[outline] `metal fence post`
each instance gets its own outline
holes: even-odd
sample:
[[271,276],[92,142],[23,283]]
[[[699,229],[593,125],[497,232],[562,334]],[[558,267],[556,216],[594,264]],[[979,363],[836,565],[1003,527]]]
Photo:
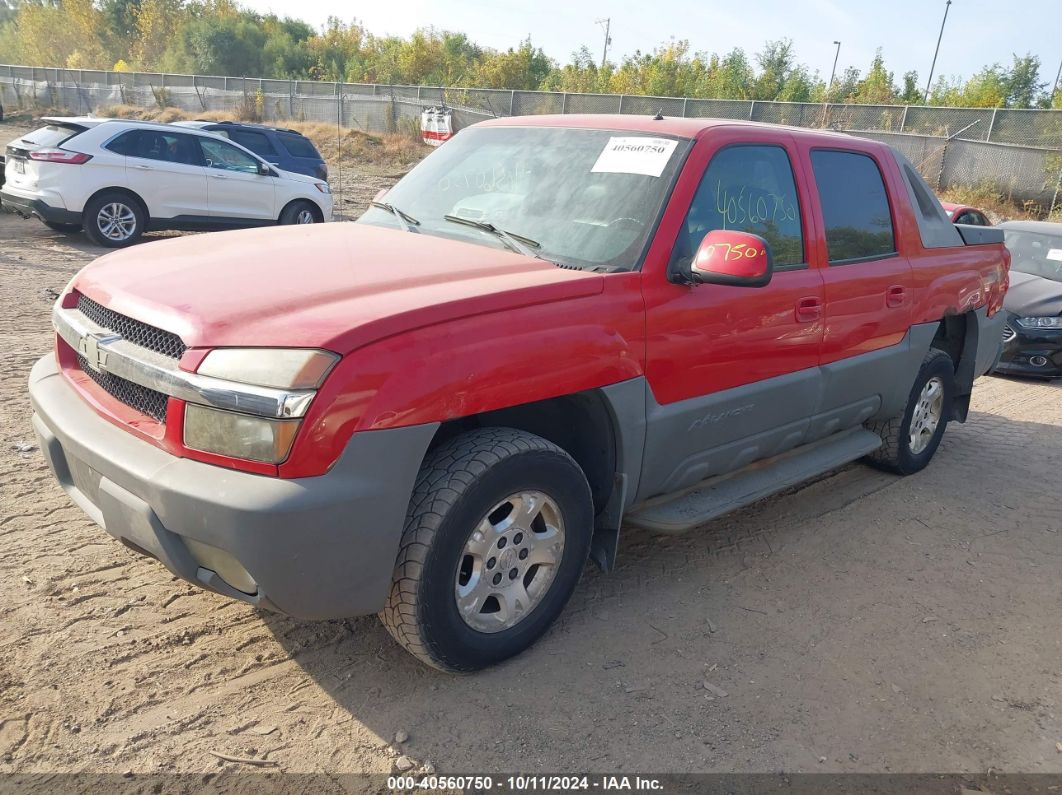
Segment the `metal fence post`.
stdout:
[[683,97],[682,115],[684,118],[687,117],[688,97]]
[[993,108],[989,127],[986,138],[985,140],[991,142],[997,115],[998,108]]
[[756,102],[757,101],[753,100],[750,105],[748,119],[750,122],[753,118]]
[[567,114],[567,102],[568,96],[567,92],[562,94],[561,114]]
[[901,118],[899,129],[900,132],[903,132],[906,125],[907,118],[908,112],[910,106],[905,104]]
[[624,112],[623,107],[624,109],[624,97],[626,96],[621,94],[619,97],[619,101],[618,112],[622,114]]
[[515,90],[510,91],[510,99],[509,116],[514,115],[515,97]]

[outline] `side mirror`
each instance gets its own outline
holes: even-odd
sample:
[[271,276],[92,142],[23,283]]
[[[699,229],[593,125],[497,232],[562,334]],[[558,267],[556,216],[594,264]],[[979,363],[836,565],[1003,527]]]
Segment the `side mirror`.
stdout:
[[257,165],[257,173],[261,176],[270,176],[272,173],[272,171],[268,165],[260,161],[259,161]]
[[691,277],[694,282],[747,287],[764,287],[770,282],[773,271],[773,260],[769,245],[763,237],[749,233],[731,230],[712,230],[703,239],[691,263]]

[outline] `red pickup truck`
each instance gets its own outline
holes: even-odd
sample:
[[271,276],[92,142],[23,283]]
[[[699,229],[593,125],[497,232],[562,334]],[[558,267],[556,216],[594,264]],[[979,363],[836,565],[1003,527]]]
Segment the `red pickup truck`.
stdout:
[[206,589],[293,616],[318,620],[378,612],[398,643],[441,670],[468,671],[500,661],[533,644],[563,609],[589,556],[607,570],[614,562],[621,524],[675,533],[858,458],[906,475],[927,466],[950,420],[965,421],[975,378],[991,369],[1000,351],[1009,260],[998,229],[954,226],[912,166],[889,146],[847,135],[718,120],[565,115],[492,120],[461,132],[418,165],[355,223],[236,232],[170,239],[106,255],[75,276],[54,307],[55,351],[35,364],[30,379],[34,426],[55,475],[74,501],[116,538]]

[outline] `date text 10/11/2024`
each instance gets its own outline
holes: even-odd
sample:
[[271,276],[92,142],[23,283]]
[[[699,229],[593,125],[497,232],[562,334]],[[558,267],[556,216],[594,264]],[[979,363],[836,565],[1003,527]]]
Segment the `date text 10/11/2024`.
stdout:
[[459,775],[445,776],[390,776],[387,781],[388,790],[399,792],[448,790],[461,790],[477,792],[513,792],[536,791],[554,792],[565,791],[661,791],[664,785],[659,779],[651,777],[616,775],[588,776],[510,775],[499,778],[488,776],[463,776]]

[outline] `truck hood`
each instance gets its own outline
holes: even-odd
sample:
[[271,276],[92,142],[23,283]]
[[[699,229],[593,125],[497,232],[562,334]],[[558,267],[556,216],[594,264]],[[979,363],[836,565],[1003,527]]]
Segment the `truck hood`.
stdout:
[[189,347],[249,346],[318,347],[344,354],[370,342],[408,330],[468,316],[591,295],[603,291],[602,275],[556,267],[552,263],[485,246],[360,224],[334,223],[214,233],[182,237],[135,246],[103,256],[83,269],[71,284],[75,289],[112,310],[179,335]]

